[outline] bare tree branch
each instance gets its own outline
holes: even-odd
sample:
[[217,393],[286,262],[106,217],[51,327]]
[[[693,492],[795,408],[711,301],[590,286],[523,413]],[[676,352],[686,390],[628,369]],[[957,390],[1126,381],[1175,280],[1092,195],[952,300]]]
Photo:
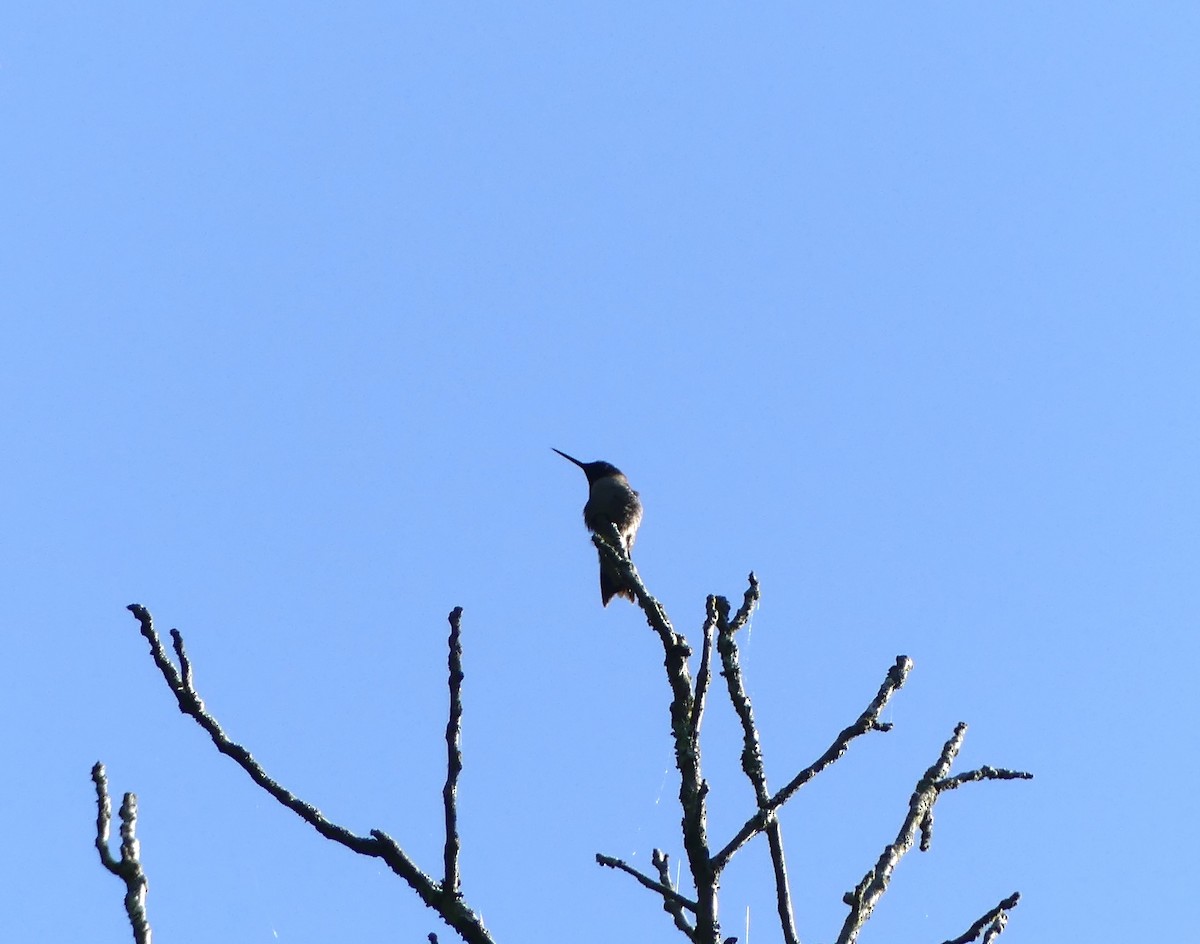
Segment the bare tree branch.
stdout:
[[596,862],[600,865],[624,872],[635,878],[643,886],[661,896],[667,902],[693,912],[697,912],[697,904],[675,890],[668,881],[664,882],[651,878],[620,859],[602,854],[595,854]]
[[[670,897],[669,874],[658,883],[616,859],[597,855],[598,863],[626,871],[664,899],[664,910],[675,913],[677,926],[696,944],[719,944],[718,892],[720,874],[735,852],[760,832],[767,832],[775,875],[779,916],[786,944],[798,944],[777,811],[804,785],[843,756],[854,739],[872,730],[887,731],[892,727],[879,719],[894,694],[903,686],[914,664],[907,656],[898,656],[872,701],[853,724],[843,730],[823,755],[772,796],[768,791],[758,731],[741,673],[734,633],[747,624],[760,594],[753,573],[741,608],[731,621],[728,600],[710,596],[706,610],[705,645],[694,690],[692,686],[687,661],[691,651],[684,637],[675,632],[661,604],[650,594],[612,527],[592,534],[603,565],[613,569],[633,593],[663,645],[668,679],[672,690],[671,717],[680,787],[684,844],[696,893],[694,929],[685,921],[681,904]],[[713,629],[732,703],[743,727],[742,765],[755,790],[758,810],[717,855],[709,856],[706,829],[707,784],[701,773],[699,733],[711,671]],[[855,891],[844,896],[851,909],[837,944],[853,944],[887,885],[898,861],[921,833],[922,849],[929,845],[933,820],[932,808],[937,796],[964,783],[985,779],[1025,779],[1029,774],[987,767],[949,778],[949,768],[960,747],[967,726],[960,724],[937,762],[920,781],[910,801],[910,811],[895,842],[889,845]],[[1002,913],[989,928],[988,935],[1000,932],[1005,917]]]
[[[879,717],[894,694],[904,685],[913,664],[907,656],[898,656],[873,700],[854,723],[843,730],[823,754],[774,795],[769,792],[758,729],[742,673],[735,633],[747,626],[759,599],[759,583],[752,572],[742,605],[733,617],[726,598],[712,595],[707,600],[702,657],[694,685],[689,671],[690,645],[673,627],[663,607],[647,590],[613,526],[592,534],[603,566],[616,572],[624,585],[632,589],[648,623],[660,638],[671,696],[670,713],[676,763],[680,776],[681,832],[696,898],[685,897],[671,879],[668,856],[655,848],[652,859],[657,879],[616,858],[596,854],[597,864],[625,872],[661,898],[663,909],[692,944],[732,944],[737,938],[721,939],[718,898],[721,873],[735,853],[761,831],[767,834],[776,887],[778,915],[786,944],[799,944],[777,811],[804,785],[843,756],[854,739],[872,730],[891,730]],[[219,752],[231,757],[253,781],[325,837],[363,855],[381,858],[468,944],[495,944],[481,920],[462,900],[456,787],[462,771],[462,685],[461,606],[450,613],[448,669],[449,717],[446,725],[447,773],[442,793],[445,835],[442,882],[421,871],[391,836],[375,828],[365,837],[333,822],[272,778],[245,747],[229,739],[199,696],[181,633],[173,629],[170,634],[178,666],[169,657],[144,606],[129,606],[150,646],[151,655],[181,709],[207,732]],[[718,854],[709,853],[706,819],[709,786],[702,773],[699,734],[711,681],[714,648],[719,655],[730,698],[743,730],[741,765],[754,790],[757,810]],[[919,839],[922,851],[931,843],[936,798],[967,783],[988,780],[1032,779],[1028,772],[986,766],[952,776],[948,774],[965,736],[966,724],[959,724],[938,758],[917,784],[900,831],[854,890],[843,897],[850,909],[837,944],[853,944],[887,887],[899,861]],[[150,943],[150,929],[145,917],[146,881],[136,854],[136,797],[127,793],[122,808],[122,859],[117,863],[107,846],[111,809],[102,765],[92,769],[98,797],[97,845],[103,865],[127,883],[126,905],[137,944]],[[982,934],[985,944],[1001,933],[1018,898],[1015,892],[948,944],[968,944]]]
[[[945,744],[937,761],[924,773],[909,801],[909,811],[894,842],[885,848],[874,867],[868,871],[857,887],[844,898],[850,909],[837,944],[853,944],[876,904],[887,888],[892,874],[901,857],[910,850],[919,830],[921,851],[927,851],[932,838],[934,804],[941,794],[966,783],[989,779],[1033,779],[1030,773],[985,767],[949,778],[949,770],[962,745],[968,726],[960,721],[951,737]],[[1015,906],[1017,896],[1012,896],[995,909],[991,919],[993,929],[987,932],[992,937],[1000,933],[1006,920],[1006,903],[1010,901]],[[980,927],[988,922],[981,920]]]
[[977,938],[981,933],[985,934],[984,944],[992,940],[1003,931],[1007,923],[1008,912],[1017,906],[1021,895],[1016,891],[978,919],[961,935],[953,939],[947,940],[942,944],[969,944]]
[[229,757],[243,769],[253,781],[324,837],[362,855],[380,858],[414,890],[426,905],[434,910],[469,944],[495,944],[481,920],[462,900],[458,890],[437,882],[419,868],[392,838],[380,830],[371,830],[369,836],[359,835],[325,818],[317,808],[296,796],[271,777],[246,748],[230,739],[213,716],[209,714],[194,687],[191,669],[181,634],[173,629],[170,633],[182,672],[171,662],[154,627],[150,612],[138,603],[127,607],[139,621],[142,634],[148,641],[153,659],[176,698],[181,712],[193,718],[208,734],[219,752]]
[[137,807],[136,794],[125,792],[119,813],[121,824],[120,860],[114,859],[109,846],[111,815],[111,801],[109,797],[105,767],[98,761],[92,768],[92,779],[95,785],[97,801],[96,845],[101,861],[105,868],[124,882],[126,889],[124,904],[136,944],[152,944],[152,931],[146,911],[148,883],[140,861],[140,843],[136,837]]
[[717,597],[718,629],[717,644],[722,663],[722,676],[726,679],[729,696],[743,728],[742,768],[754,790],[758,810],[764,817],[776,888],[777,910],[786,944],[799,944],[788,880],[781,825],[775,815],[769,810],[770,798],[758,731],[750,699],[744,684],[735,633],[748,623],[749,617],[758,598],[758,584],[751,573],[750,584],[742,607],[733,622],[729,620],[730,605],[724,597]]
[[[694,940],[695,930],[684,913],[685,904],[676,902],[664,900],[664,909],[672,914],[677,928],[682,931],[689,940]],[[653,849],[652,854],[652,863],[658,871],[660,883],[667,888],[676,889],[670,877],[669,855],[658,849]],[[694,913],[696,908],[689,909]]]
[[706,602],[706,617],[702,630],[703,640],[701,658],[695,684],[695,693],[691,721],[694,739],[699,739],[708,688],[711,678],[711,663],[717,614],[715,602],[716,598],[710,595]]
[[1028,780],[1033,779],[1033,773],[1002,768],[993,768],[989,766],[983,766],[974,770],[958,774],[940,781],[937,786],[940,793],[955,789],[963,784],[985,780],[1011,780],[1015,779]]
[[[983,767],[940,780],[936,785],[937,795],[957,789],[960,785],[987,780],[1033,780],[1032,773],[1001,768]],[[920,822],[920,851],[927,851],[931,845],[935,813],[931,804]]]
[[449,894],[461,898],[461,884],[459,870],[460,840],[457,827],[457,781],[463,767],[461,748],[461,726],[463,710],[461,696],[461,688],[464,677],[462,666],[461,627],[462,607],[456,607],[449,615],[450,626],[448,667],[449,687],[449,719],[446,726],[447,760],[447,775],[443,793],[445,821],[444,868],[443,890]]
[[891,724],[879,722],[879,717],[891,698],[904,684],[913,666],[912,660],[901,654],[890,669],[876,696],[855,723],[844,729],[821,757],[811,765],[798,773],[790,782],[770,799],[765,809],[761,809],[742,826],[738,832],[714,858],[714,866],[719,871],[724,868],[733,854],[767,826],[772,814],[788,801],[794,793],[841,757],[854,739],[872,730],[885,731],[890,730]]
[[954,758],[960,750],[967,728],[966,723],[958,723],[952,737],[945,743],[938,759],[923,775],[910,798],[909,811],[894,842],[885,847],[876,864],[865,875],[856,888],[844,897],[851,910],[837,939],[838,944],[853,944],[879,899],[887,889],[891,877],[901,857],[910,850],[914,843],[919,825],[926,821],[930,810],[938,795],[937,783],[947,775]]
[[664,663],[672,695],[670,714],[676,762],[680,775],[679,799],[681,804],[683,844],[696,893],[696,927],[694,939],[698,944],[721,944],[718,908],[718,873],[710,856],[706,820],[706,802],[708,787],[702,776],[700,746],[693,727],[694,705],[693,689],[688,662],[691,651],[686,639],[675,631],[662,606],[648,591],[623,545],[615,526],[609,525],[598,530],[592,539],[600,554],[602,565],[615,569],[628,586],[632,587],[650,626],[659,636],[664,652]]

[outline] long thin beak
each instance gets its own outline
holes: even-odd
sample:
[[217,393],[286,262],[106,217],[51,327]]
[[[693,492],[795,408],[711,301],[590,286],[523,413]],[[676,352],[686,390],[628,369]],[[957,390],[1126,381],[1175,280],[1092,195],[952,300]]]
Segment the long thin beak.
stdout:
[[552,450],[558,454],[581,468],[585,468],[585,464],[571,456],[557,449],[552,447]]

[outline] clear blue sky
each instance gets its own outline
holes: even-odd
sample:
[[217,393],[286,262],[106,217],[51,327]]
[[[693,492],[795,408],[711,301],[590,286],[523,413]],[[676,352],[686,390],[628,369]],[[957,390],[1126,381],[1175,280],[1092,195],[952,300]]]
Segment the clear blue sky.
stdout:
[[[660,649],[634,608],[599,605],[594,554],[579,517],[586,483],[550,446],[625,469],[647,506],[636,560],[680,628],[695,634],[707,592],[739,596],[753,568],[765,599],[743,651],[773,783],[780,786],[860,713],[899,652],[917,667],[887,715],[896,730],[868,738],[795,800],[784,819],[803,941],[831,941],[846,911],[840,900],[898,829],[912,785],[960,719],[971,724],[959,770],[987,763],[1034,770],[1034,783],[976,785],[941,800],[933,851],[904,860],[863,941],[941,942],[1016,888],[1024,894],[1004,941],[1177,939],[1178,893],[1198,884],[1194,699],[1198,619],[1200,259],[1200,17],[1192,4],[593,4],[69,4],[41,1],[0,12],[3,325],[0,365],[5,618],[0,683],[7,833],[0,938],[49,943],[127,940],[120,885],[95,861],[90,765],[103,759],[116,791],[138,791],[151,918],[161,942],[419,941],[442,925],[382,866],[332,846],[260,793],[175,708],[124,605],[137,600],[186,635],[208,707],[280,779],[351,829],[386,829],[431,871],[439,860],[446,612],[463,605],[467,669],[463,809],[465,891],[501,942],[679,940],[650,895],[592,861],[602,851],[646,867],[652,847],[680,853]],[[728,706],[714,701],[706,730],[714,841],[729,835],[751,810]],[[752,845],[728,871],[723,900],[727,931],[755,944],[777,940],[764,847]]]

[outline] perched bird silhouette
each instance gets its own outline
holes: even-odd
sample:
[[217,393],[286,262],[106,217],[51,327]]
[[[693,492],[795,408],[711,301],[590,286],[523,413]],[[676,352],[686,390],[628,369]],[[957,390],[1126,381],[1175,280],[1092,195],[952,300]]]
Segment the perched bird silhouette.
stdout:
[[[599,461],[585,463],[557,449],[552,450],[581,468],[587,476],[589,487],[589,497],[583,509],[585,526],[593,532],[605,524],[614,524],[623,542],[626,554],[630,554],[642,519],[643,512],[638,493],[631,488],[625,475],[609,462]],[[635,603],[634,590],[618,575],[610,572],[601,558],[600,567],[600,585],[603,606],[607,606],[613,596],[621,596]]]

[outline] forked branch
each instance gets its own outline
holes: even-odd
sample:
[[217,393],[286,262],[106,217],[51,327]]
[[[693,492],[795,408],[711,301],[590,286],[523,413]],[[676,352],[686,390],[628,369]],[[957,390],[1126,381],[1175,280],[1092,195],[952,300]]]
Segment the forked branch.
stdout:
[[136,837],[137,807],[136,794],[125,792],[119,812],[121,843],[119,860],[113,856],[109,845],[111,814],[111,805],[105,769],[102,763],[98,762],[92,767],[92,779],[95,785],[97,804],[97,816],[95,844],[104,867],[124,882],[126,889],[124,904],[136,944],[151,944],[152,934],[146,911],[148,884],[140,859],[140,843]]
[[919,832],[921,851],[927,851],[931,843],[934,805],[941,794],[964,783],[988,779],[1032,779],[1032,774],[1006,770],[1002,772],[986,768],[953,778],[948,777],[950,768],[962,745],[968,726],[960,722],[943,748],[938,758],[919,780],[909,801],[909,809],[895,840],[884,849],[876,863],[864,876],[855,889],[843,897],[850,909],[836,944],[853,944],[877,903],[887,889],[892,875],[901,858],[913,847]]
[[[685,897],[676,890],[669,881],[669,874],[664,880],[660,870],[660,878],[656,880],[646,875],[620,859],[598,853],[595,857],[597,864],[629,874],[644,887],[660,895],[664,900],[664,904],[695,913],[697,909],[696,902]],[[657,868],[659,858],[665,859],[659,851],[655,849],[655,863]]]
[[392,837],[380,830],[372,830],[365,837],[327,819],[315,806],[301,799],[269,775],[248,749],[230,739],[206,708],[195,687],[191,667],[180,632],[174,629],[170,633],[179,668],[170,660],[146,607],[134,604],[127,607],[137,619],[150,648],[152,658],[177,701],[181,712],[193,718],[208,734],[219,752],[235,761],[255,783],[326,838],[359,854],[379,858],[411,887],[428,907],[437,912],[468,944],[495,944],[480,918],[463,900],[459,889],[456,799],[457,779],[461,766],[460,738],[461,710],[460,690],[462,678],[459,633],[461,607],[451,613],[450,662],[451,717],[447,727],[448,770],[444,798],[446,827],[443,881],[439,882],[419,868]]

